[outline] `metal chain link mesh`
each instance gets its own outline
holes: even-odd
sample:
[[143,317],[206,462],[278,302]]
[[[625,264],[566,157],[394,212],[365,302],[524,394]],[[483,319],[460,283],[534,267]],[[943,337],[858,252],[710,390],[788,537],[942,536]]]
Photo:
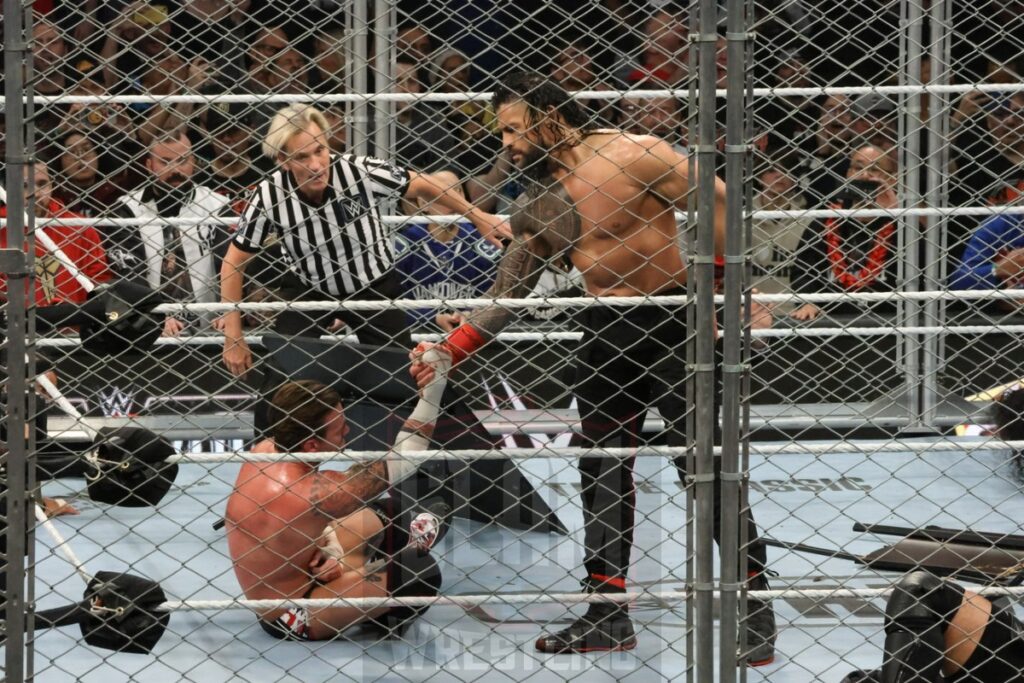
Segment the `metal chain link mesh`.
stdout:
[[[1024,6],[1019,2],[878,1],[532,2],[60,1],[25,3],[27,51],[5,45],[5,79],[26,78],[25,130],[5,137],[7,171],[24,170],[25,220],[9,174],[2,217],[26,231],[36,338],[8,313],[5,439],[24,430],[35,467],[26,484],[11,476],[2,515],[39,479],[43,513],[26,565],[39,630],[55,621],[53,608],[73,603],[64,620],[6,659],[9,680],[293,680],[475,680],[501,672],[519,679],[806,680],[889,681],[874,669],[913,665],[922,681],[962,668],[986,683],[1022,681],[1019,621],[1024,535],[1021,529],[1024,233]],[[447,337],[457,362],[440,399],[415,387],[409,350]],[[21,345],[27,338],[40,379],[26,415],[19,409]],[[4,296],[23,281],[4,232]],[[536,75],[495,106],[490,95],[521,69]],[[985,627],[973,654],[956,647],[959,630]],[[960,605],[956,584],[988,595]],[[22,548],[4,538],[8,562]]]

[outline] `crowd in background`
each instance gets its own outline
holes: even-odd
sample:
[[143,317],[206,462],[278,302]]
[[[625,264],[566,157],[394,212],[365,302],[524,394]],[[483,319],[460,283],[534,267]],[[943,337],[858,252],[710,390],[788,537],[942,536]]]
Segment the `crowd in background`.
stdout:
[[[32,32],[32,88],[37,95],[334,94],[345,92],[346,35],[343,3],[192,0],[36,0]],[[507,3],[483,2],[399,3],[394,46],[367,37],[372,77],[367,89],[412,94],[487,90],[495,78],[516,67],[542,71],[567,90],[686,89],[690,83],[690,16],[685,5],[622,0]],[[239,216],[250,190],[275,163],[259,151],[267,123],[283,102],[249,103],[36,104],[34,114],[36,147],[51,194],[35,206],[39,216],[129,217],[176,216],[201,209],[222,216]],[[896,208],[900,170],[897,155],[900,103],[897,97],[870,92],[854,96],[776,96],[759,99],[754,109],[754,209]],[[949,196],[951,206],[1010,205],[1024,192],[1024,94],[1009,86],[1024,81],[1024,2],[979,2],[954,10],[952,82],[1008,84],[1007,90],[955,95],[947,114],[950,134]],[[872,0],[851,7],[817,0],[757,2],[754,77],[759,86],[889,85],[898,83],[898,5]],[[813,220],[797,217],[756,222],[751,248],[757,286],[763,291],[883,291],[901,287],[895,220]],[[444,173],[484,210],[503,212],[523,189],[502,150],[493,111],[484,101],[400,102],[396,104],[394,150],[370,150],[416,170]],[[199,268],[194,259],[215,258],[226,235],[215,225],[195,236],[161,227],[97,227],[104,250],[88,252],[120,276],[130,275],[194,301],[214,300],[216,287],[201,280],[217,271],[216,262]],[[951,218],[943,258],[944,283],[962,289],[1020,286],[1024,278],[1024,228],[1017,216]],[[424,288],[416,260],[403,269],[409,295],[471,296],[486,289],[498,252],[473,245],[473,278],[458,268],[449,242],[475,239],[470,232],[411,224],[398,235],[398,253],[444,264],[452,274],[443,290]],[[636,97],[588,98],[593,125],[664,137],[685,154],[689,144],[688,107],[683,99]],[[346,105],[323,102],[333,152],[346,152]],[[823,311],[811,303],[783,309],[796,320],[813,320]],[[269,297],[282,268],[267,263],[259,290]],[[719,87],[726,87],[724,30],[715,59]],[[720,107],[718,147],[724,151],[724,101]],[[141,231],[142,240],[127,248],[124,231]],[[190,326],[181,320],[164,331],[177,335]],[[924,58],[921,79],[928,81],[932,64]],[[70,299],[51,285],[52,300]]]

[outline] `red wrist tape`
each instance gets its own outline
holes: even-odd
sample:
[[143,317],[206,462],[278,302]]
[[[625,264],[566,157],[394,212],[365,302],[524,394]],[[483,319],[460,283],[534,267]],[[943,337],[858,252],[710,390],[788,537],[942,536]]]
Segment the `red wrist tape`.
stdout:
[[475,328],[468,324],[463,324],[448,335],[444,342],[444,346],[451,353],[453,365],[457,365],[469,355],[485,344],[486,340]]

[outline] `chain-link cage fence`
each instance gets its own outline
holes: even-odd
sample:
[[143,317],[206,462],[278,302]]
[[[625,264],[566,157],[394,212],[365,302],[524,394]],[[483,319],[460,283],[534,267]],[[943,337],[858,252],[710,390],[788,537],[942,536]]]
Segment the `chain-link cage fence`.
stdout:
[[47,1],[4,1],[4,381],[3,519],[5,676],[10,680],[521,680],[872,681],[1024,681],[1022,481],[1024,214],[1024,6],[1018,2],[744,0],[547,2]]

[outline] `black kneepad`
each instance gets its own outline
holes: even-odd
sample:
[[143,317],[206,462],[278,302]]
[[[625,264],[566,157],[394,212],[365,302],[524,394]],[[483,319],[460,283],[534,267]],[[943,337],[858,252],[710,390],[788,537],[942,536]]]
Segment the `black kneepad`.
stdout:
[[934,575],[923,571],[915,571],[907,574],[897,582],[887,604],[886,615],[886,626],[887,630],[893,622],[904,624],[911,622],[926,624],[941,623],[943,630],[947,627],[953,617],[962,605],[965,590],[958,585],[942,580]]
[[896,585],[887,605],[885,623],[885,656],[881,672],[881,683],[898,683],[908,680],[936,683],[940,681],[945,648],[944,633],[963,602],[963,589],[926,572],[916,571],[904,576]]
[[[406,548],[393,557],[387,568],[388,590],[390,597],[408,597],[435,596],[439,594],[442,581],[441,572],[436,562],[429,554],[421,556],[414,548]],[[425,612],[430,606],[396,606],[369,622],[395,635],[400,634],[417,617]]]

